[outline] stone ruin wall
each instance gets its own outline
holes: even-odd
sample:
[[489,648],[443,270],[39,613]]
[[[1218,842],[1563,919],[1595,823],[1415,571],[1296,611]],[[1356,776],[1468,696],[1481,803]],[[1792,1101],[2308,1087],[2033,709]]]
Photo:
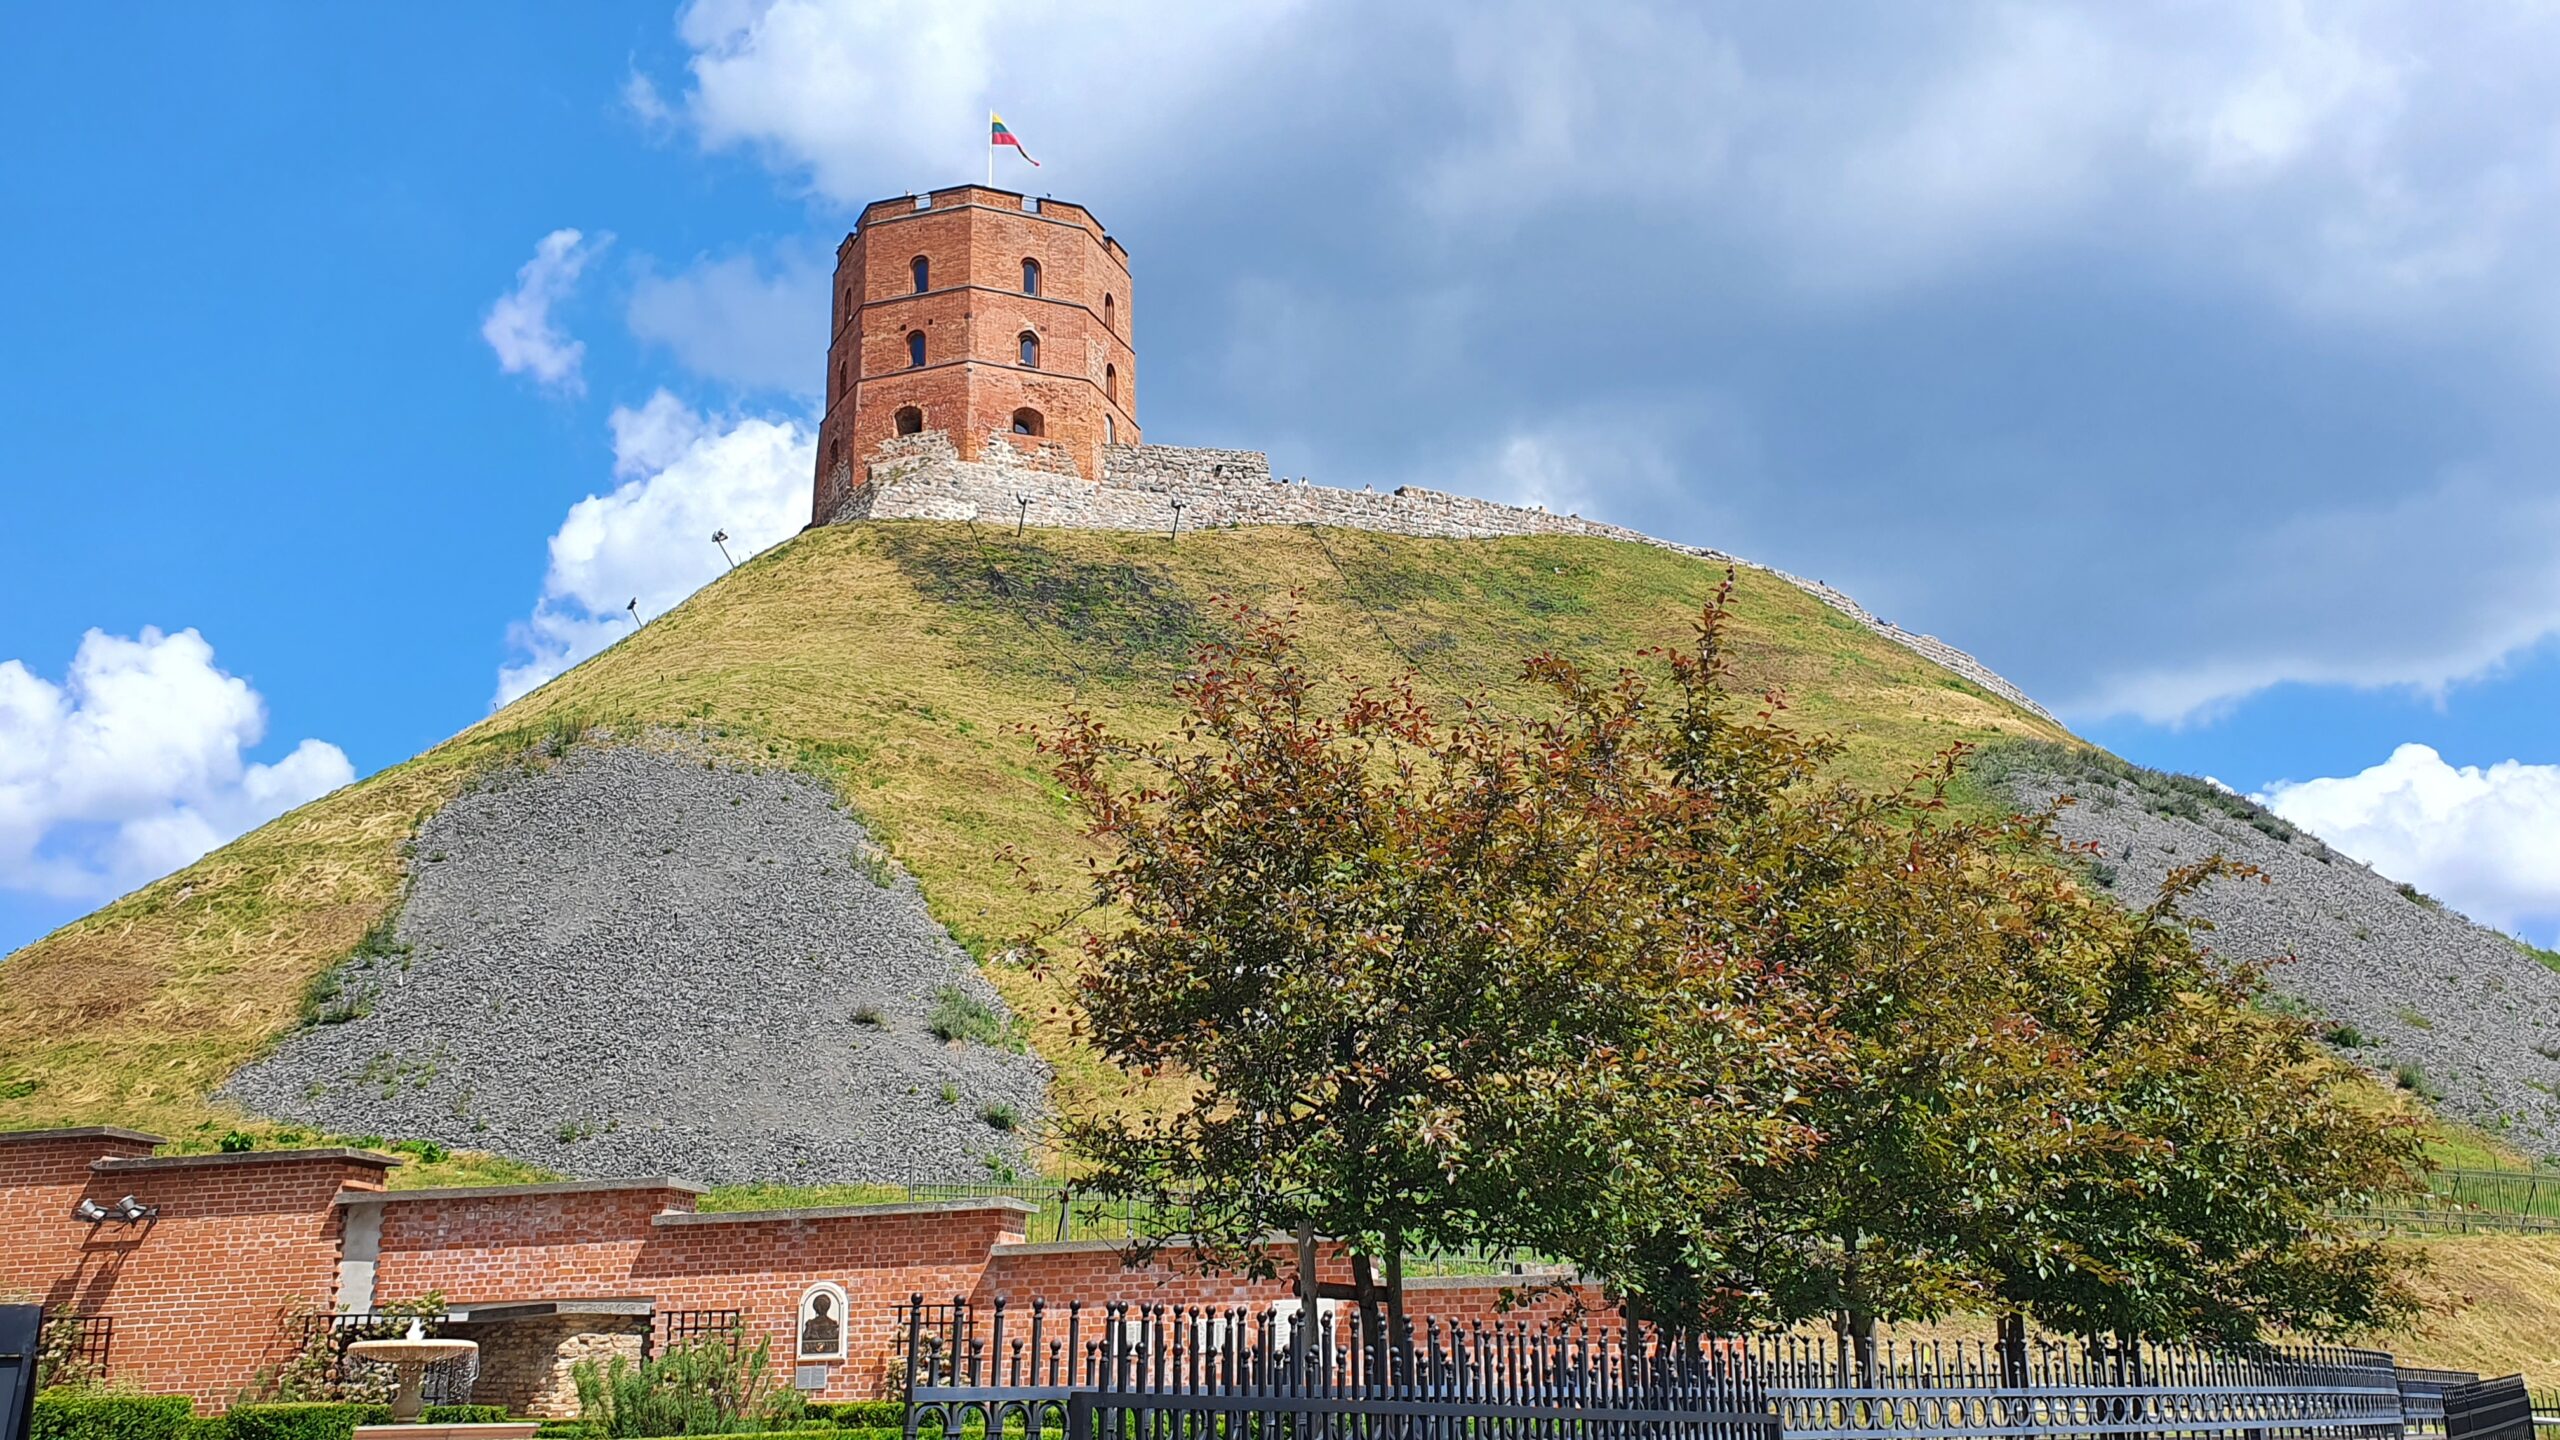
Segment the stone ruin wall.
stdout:
[[[1388,493],[1353,491],[1274,478],[1263,452],[1154,445],[1106,446],[1104,481],[1086,482],[1058,457],[1017,449],[1012,437],[991,435],[979,461],[962,462],[945,433],[927,432],[881,444],[859,485],[844,466],[831,479],[844,500],[822,523],[840,524],[872,519],[978,520],[1009,525],[1017,519],[1052,528],[1167,531],[1255,525],[1319,525],[1429,538],[1478,539],[1560,535],[1606,538],[1667,549],[1718,564],[1750,564],[1724,552],[1657,539],[1626,527],[1411,486]],[[2054,715],[1966,652],[1929,635],[1910,632],[1872,615],[1849,596],[1817,581],[1755,566],[1798,587],[1885,638],[2051,722]]]

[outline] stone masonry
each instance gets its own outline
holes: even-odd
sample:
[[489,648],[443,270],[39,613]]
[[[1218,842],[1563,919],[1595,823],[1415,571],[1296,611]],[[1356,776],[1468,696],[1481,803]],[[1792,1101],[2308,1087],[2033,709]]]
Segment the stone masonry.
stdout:
[[[1720,565],[1746,563],[1721,551],[1661,540],[1625,527],[1408,485],[1386,494],[1275,480],[1263,452],[1144,444],[1105,446],[1103,479],[1089,482],[1064,464],[1002,444],[982,445],[975,459],[962,459],[946,434],[930,430],[881,442],[858,478],[849,458],[822,480],[821,493],[843,497],[818,523],[836,524],[885,519],[978,520],[1077,529],[1164,531],[1255,525],[1317,525],[1432,538],[1473,539],[1558,535],[1604,538],[1668,549]],[[1873,615],[1844,593],[1817,581],[1770,570],[1881,636],[2047,720],[2051,713],[1971,655],[1933,636],[1910,632]]]

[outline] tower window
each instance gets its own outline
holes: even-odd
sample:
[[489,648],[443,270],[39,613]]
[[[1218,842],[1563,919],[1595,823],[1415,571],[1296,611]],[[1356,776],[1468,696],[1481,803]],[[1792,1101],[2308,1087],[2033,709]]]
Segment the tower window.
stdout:
[[1119,394],[1117,384],[1116,367],[1106,363],[1104,381],[1105,397],[1112,403],[1119,404]]
[[921,293],[928,291],[930,284],[930,263],[928,258],[919,254],[911,260],[910,266],[914,292]]
[[926,338],[923,330],[910,331],[907,337],[908,363],[910,368],[922,367],[926,362]]
[[1104,427],[1105,431],[1104,438],[1106,444],[1116,444],[1116,428],[1112,416],[1106,415],[1104,419]]
[[1023,331],[1019,337],[1020,362],[1024,367],[1037,368],[1039,364],[1039,339],[1033,331]]
[[1027,295],[1036,296],[1040,294],[1041,267],[1035,259],[1025,258],[1022,264],[1022,291]]
[[1115,311],[1115,303],[1114,298],[1106,292],[1103,316],[1106,330],[1116,332]]
[[923,428],[924,420],[923,413],[920,408],[912,406],[898,408],[894,415],[895,433],[901,437],[920,433]]
[[831,470],[842,462],[842,440],[840,435],[831,439],[829,464]]
[[840,400],[848,389],[848,370],[845,362],[840,361],[836,373],[836,398]]
[[1043,435],[1043,417],[1036,409],[1021,408],[1012,413],[1012,433],[1019,436],[1038,437]]

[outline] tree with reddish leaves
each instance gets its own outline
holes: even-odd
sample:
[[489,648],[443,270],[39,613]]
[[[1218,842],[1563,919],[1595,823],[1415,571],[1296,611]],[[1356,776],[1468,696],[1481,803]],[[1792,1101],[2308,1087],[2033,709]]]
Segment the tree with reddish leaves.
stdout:
[[1984,1307],[2085,1331],[2233,1336],[2271,1325],[2338,1330],[2405,1310],[2408,1291],[2383,1253],[2324,1219],[2338,1202],[2406,1179],[2408,1136],[2348,1119],[2305,1075],[2302,1026],[2251,1009],[2257,976],[2214,963],[2175,920],[2175,892],[2138,917],[2080,888],[2047,816],[1976,822],[1949,812],[1958,751],[1906,788],[1868,794],[1834,778],[1837,744],[1787,727],[1777,696],[1739,705],[1722,665],[1723,592],[1687,647],[1603,676],[1549,654],[1525,664],[1553,702],[1534,715],[1472,703],[1442,717],[1405,681],[1377,689],[1306,670],[1288,621],[1243,608],[1179,686],[1185,723],[1162,740],[1127,739],[1090,713],[1075,713],[1042,742],[1105,851],[1092,885],[1115,922],[1089,940],[1078,980],[1088,1036],[1114,1062],[1169,1082],[1169,1107],[1068,1118],[1062,1139],[1093,1184],[1150,1202],[1165,1238],[1201,1245],[1215,1261],[1268,1272],[1274,1231],[1342,1240],[1361,1258],[1469,1246],[1530,1250],[1605,1279],[1631,1313],[1685,1327],[1786,1323],[1827,1314],[1855,1337],[1883,1322]]

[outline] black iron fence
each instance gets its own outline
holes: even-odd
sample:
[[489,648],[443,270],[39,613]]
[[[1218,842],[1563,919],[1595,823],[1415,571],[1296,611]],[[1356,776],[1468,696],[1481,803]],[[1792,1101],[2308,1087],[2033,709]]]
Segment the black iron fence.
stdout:
[[59,1376],[76,1377],[81,1383],[97,1383],[110,1379],[115,1320],[111,1316],[47,1311],[41,1313],[39,1336],[39,1355],[49,1374],[57,1375],[56,1383],[68,1383]]
[[1890,1345],[1861,1352],[1804,1339],[1689,1336],[1635,1325],[1415,1322],[1393,1346],[1346,1307],[1305,1324],[1287,1306],[1255,1311],[1174,1306],[927,1306],[919,1296],[903,1313],[908,1440],[959,1440],[964,1434],[1086,1440],[1696,1440],[1992,1440],[2032,1436],[2397,1440],[2403,1433],[2403,1385],[2387,1353],[2335,1347],[2253,1347],[2225,1352],[2043,1341],[2010,1355],[1986,1346]]
[[744,1310],[735,1308],[710,1309],[661,1310],[654,1313],[651,1337],[653,1353],[660,1354],[707,1340],[720,1340],[736,1343],[744,1337]]

